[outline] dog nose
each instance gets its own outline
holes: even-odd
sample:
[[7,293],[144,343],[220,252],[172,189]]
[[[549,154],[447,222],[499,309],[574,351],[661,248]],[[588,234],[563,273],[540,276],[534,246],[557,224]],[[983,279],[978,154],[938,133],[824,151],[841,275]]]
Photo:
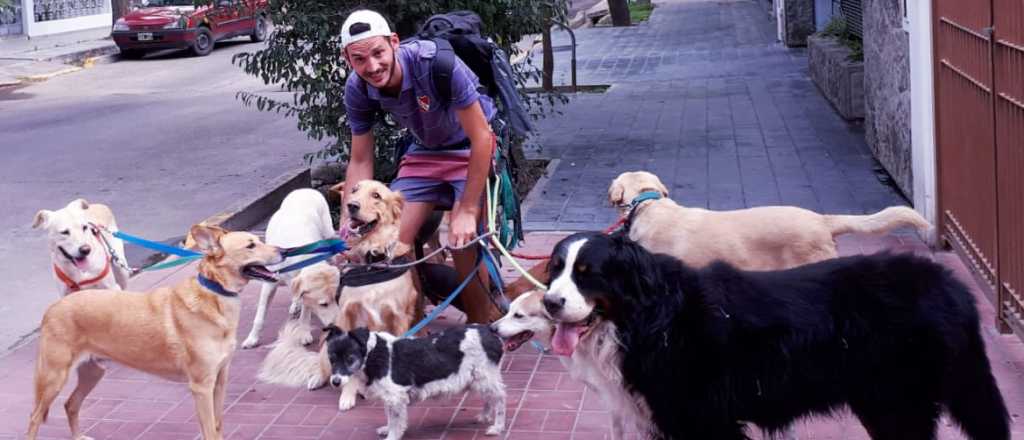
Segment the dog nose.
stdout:
[[564,307],[565,301],[565,297],[554,297],[550,295],[545,295],[543,300],[543,304],[548,313],[553,316],[557,314]]
[[79,251],[80,255],[85,256],[89,255],[91,251],[91,247],[88,245],[82,245],[79,249]]
[[350,214],[356,214],[359,210],[360,207],[358,203],[353,202],[347,204],[347,208]]
[[498,329],[497,328],[496,323],[490,323],[488,327],[491,332],[497,333]]
[[342,385],[341,381],[341,377],[334,376],[330,378],[330,382],[333,387],[339,387]]

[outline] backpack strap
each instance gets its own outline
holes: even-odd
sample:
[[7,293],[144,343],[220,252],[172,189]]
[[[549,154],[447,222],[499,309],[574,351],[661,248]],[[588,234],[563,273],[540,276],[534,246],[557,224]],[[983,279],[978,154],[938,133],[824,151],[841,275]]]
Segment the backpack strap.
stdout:
[[434,60],[431,64],[431,74],[434,87],[438,97],[440,99],[443,106],[448,106],[452,98],[451,93],[451,86],[456,54],[451,44],[448,40],[441,38],[434,38],[430,40],[436,44],[436,52]]

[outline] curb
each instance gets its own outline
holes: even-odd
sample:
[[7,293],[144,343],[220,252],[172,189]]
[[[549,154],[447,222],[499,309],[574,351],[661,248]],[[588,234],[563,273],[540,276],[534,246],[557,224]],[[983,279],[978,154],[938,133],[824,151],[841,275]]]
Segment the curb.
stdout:
[[75,72],[82,70],[82,67],[74,66],[69,66],[58,70],[43,74],[28,75],[22,76],[18,76],[17,79],[23,82],[42,82],[57,76]]
[[560,163],[562,159],[551,159],[545,168],[545,172],[535,183],[524,199],[521,205],[521,216],[524,220],[524,223],[529,210],[532,206],[542,195],[547,186],[549,181],[555,170]]

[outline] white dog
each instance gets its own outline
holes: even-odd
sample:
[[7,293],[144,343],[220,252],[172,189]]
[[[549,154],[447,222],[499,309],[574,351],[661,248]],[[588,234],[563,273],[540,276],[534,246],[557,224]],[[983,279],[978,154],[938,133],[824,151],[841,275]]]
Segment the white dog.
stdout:
[[[296,247],[322,240],[336,237],[326,199],[319,191],[312,189],[297,189],[288,194],[282,202],[280,207],[270,218],[266,232],[265,243],[284,248]],[[297,275],[293,272],[281,274],[277,283],[263,282],[258,305],[252,328],[242,347],[247,349],[259,345],[259,335],[263,327],[268,305],[272,300],[279,285],[289,282],[293,279],[320,278],[319,274],[331,271],[337,272],[337,268],[322,262],[302,269]],[[298,292],[294,292],[289,312],[293,315],[301,313],[301,319],[306,323],[310,318],[310,310],[303,306]],[[269,268],[273,271],[312,257],[314,255],[301,255],[288,258],[281,263]],[[333,316],[322,316],[318,312],[318,317],[324,325],[333,322]],[[302,340],[306,345],[314,340],[310,333]]]
[[48,240],[54,276],[58,285],[58,289],[62,296],[84,289],[101,289],[122,290],[126,289],[130,273],[119,263],[126,263],[123,241],[110,235],[118,230],[112,211],[107,206],[95,203],[91,204],[83,199],[76,199],[57,211],[41,210],[34,216],[33,228],[47,230]]

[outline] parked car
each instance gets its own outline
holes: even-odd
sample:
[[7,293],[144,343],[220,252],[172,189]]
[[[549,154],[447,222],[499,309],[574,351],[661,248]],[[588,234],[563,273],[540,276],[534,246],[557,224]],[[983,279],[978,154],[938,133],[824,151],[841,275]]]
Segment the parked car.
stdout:
[[131,11],[113,25],[112,36],[124,57],[137,59],[152,50],[173,49],[189,49],[197,56],[207,56],[213,49],[216,42],[235,37],[248,35],[253,42],[263,41],[267,37],[269,25],[266,9],[266,0],[213,0],[212,4],[196,7],[192,0],[144,0],[141,8]]

